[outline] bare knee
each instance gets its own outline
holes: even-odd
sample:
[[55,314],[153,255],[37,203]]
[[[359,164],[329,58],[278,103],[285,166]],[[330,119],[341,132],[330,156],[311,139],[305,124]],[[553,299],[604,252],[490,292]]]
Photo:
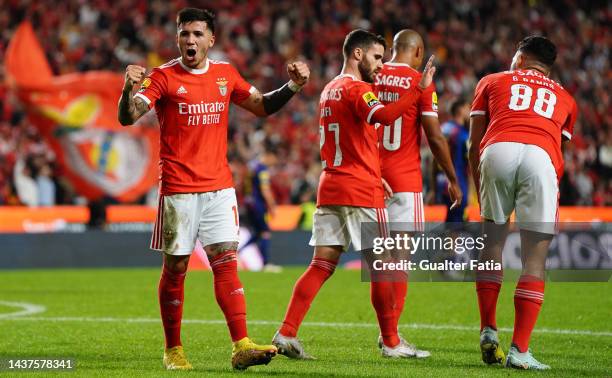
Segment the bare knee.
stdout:
[[343,250],[341,246],[317,246],[314,250],[314,254],[313,258],[323,258],[323,259],[336,261],[339,260]]
[[164,254],[164,266],[169,270],[174,273],[179,274],[184,274],[187,270],[190,256],[188,255],[174,256],[172,255]]
[[523,275],[529,275],[538,277],[542,280],[544,278],[545,266],[549,247],[553,237],[553,235],[525,230],[521,230],[521,253],[523,269],[522,272]]

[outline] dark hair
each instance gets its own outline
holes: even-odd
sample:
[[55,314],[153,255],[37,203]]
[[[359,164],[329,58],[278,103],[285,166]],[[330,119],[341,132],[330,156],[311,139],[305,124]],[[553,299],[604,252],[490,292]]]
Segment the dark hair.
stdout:
[[453,117],[456,116],[460,108],[467,104],[467,102],[465,98],[461,97],[459,97],[451,103],[450,110],[450,112]]
[[545,37],[539,36],[528,36],[518,43],[518,50],[526,54],[535,60],[551,68],[556,59],[557,53],[556,45]]
[[381,36],[365,30],[361,29],[357,29],[350,32],[346,37],[343,46],[343,54],[346,59],[352,53],[354,49],[359,48],[366,50],[370,47],[375,44],[381,44],[386,50],[386,43],[385,39]]
[[215,14],[211,11],[207,9],[189,8],[184,8],[178,12],[176,21],[177,23],[177,27],[184,23],[187,23],[195,21],[201,21],[205,22],[208,29],[214,34],[215,32],[215,26],[214,22],[215,18]]

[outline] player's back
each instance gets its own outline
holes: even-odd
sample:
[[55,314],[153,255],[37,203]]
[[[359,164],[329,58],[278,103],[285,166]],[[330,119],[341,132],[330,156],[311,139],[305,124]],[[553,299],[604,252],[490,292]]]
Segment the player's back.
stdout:
[[[422,192],[422,184],[420,148],[421,138],[421,125],[420,121],[422,116],[437,116],[437,99],[434,84],[424,90],[417,102],[409,108],[391,125],[381,125],[378,130],[380,145],[380,156],[382,164],[382,175],[387,181],[395,192]],[[384,64],[383,68],[376,78],[375,85],[375,92],[382,103],[386,104],[397,102],[409,89],[413,84],[417,86],[422,74],[406,64],[389,62]]]
[[319,121],[321,157],[323,168],[320,181],[316,205],[340,205],[384,208],[384,193],[381,182],[380,164],[377,143],[377,135],[374,127],[367,122],[379,104],[371,89],[370,85],[350,75],[340,75],[325,86],[320,99],[320,123]]
[[561,151],[561,139],[562,135],[571,140],[574,124],[577,114],[577,106],[571,95],[559,84],[537,71],[533,70],[516,70],[502,72],[485,76],[478,84],[472,110],[471,115],[486,115],[489,120],[488,126],[480,146],[481,151],[491,144],[499,142],[514,142],[537,145],[547,152],[560,178],[563,170],[563,163]]

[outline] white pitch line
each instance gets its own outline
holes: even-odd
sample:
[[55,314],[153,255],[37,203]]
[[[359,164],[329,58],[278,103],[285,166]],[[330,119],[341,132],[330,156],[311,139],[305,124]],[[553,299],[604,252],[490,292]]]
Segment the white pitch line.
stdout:
[[47,311],[45,306],[22,302],[16,302],[0,301],[0,306],[15,307],[23,309],[16,312],[8,313],[4,313],[0,314],[0,319],[10,318],[15,317],[31,315]]
[[[135,323],[160,323],[160,319],[156,318],[125,318],[103,317],[29,317],[13,315],[0,317],[0,320],[11,321],[37,321],[60,322],[112,322]],[[478,332],[480,327],[474,326],[444,324],[431,324],[410,323],[400,325],[401,328],[461,331]],[[534,333],[592,336],[612,337],[612,332],[608,331],[577,330],[563,329],[535,328]],[[374,323],[352,323],[330,322],[304,322],[303,325],[309,327],[352,328],[377,328],[378,325]],[[184,319],[181,323],[188,324],[225,324],[225,321],[220,319],[215,320],[197,319]],[[279,325],[281,321],[255,320],[249,320],[248,323],[252,325]],[[501,332],[512,332],[513,328],[499,328]]]

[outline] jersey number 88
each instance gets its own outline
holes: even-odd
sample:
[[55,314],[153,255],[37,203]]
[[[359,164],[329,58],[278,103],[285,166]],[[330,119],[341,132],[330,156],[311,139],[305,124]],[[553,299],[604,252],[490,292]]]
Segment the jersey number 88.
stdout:
[[[538,88],[536,94],[536,100],[533,106],[533,111],[537,114],[549,119],[552,117],[557,99],[555,93],[545,88]],[[515,84],[511,86],[511,98],[508,106],[511,110],[520,111],[528,109],[530,106],[533,93],[533,89],[527,85],[519,84]]]

